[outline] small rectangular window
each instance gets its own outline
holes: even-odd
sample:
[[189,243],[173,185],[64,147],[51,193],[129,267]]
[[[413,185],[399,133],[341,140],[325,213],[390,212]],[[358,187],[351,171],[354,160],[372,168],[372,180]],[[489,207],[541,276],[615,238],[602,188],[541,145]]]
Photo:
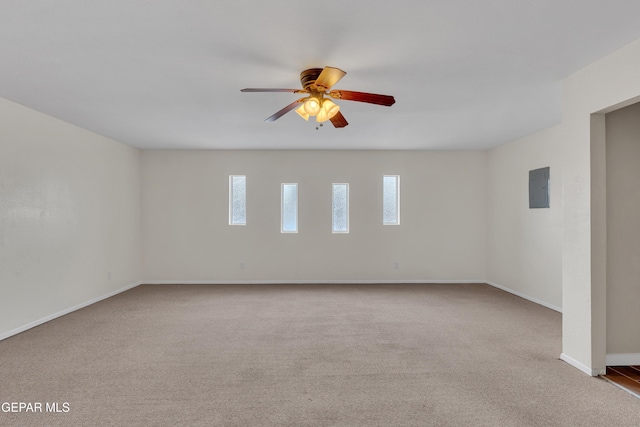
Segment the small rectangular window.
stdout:
[[298,233],[298,192],[297,183],[287,183],[289,184],[282,183],[281,200],[281,233]]
[[333,183],[332,200],[332,233],[349,233],[349,184],[344,183],[334,184]]
[[229,178],[229,225],[246,225],[246,176],[242,175],[231,175]]
[[400,177],[397,175],[385,175],[383,178],[383,225],[400,225],[400,183],[399,185]]

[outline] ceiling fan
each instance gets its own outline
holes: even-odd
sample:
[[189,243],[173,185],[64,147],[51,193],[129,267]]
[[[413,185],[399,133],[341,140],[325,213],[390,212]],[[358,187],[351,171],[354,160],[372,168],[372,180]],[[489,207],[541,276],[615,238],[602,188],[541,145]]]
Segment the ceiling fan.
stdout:
[[244,88],[240,92],[288,92],[308,95],[295,101],[269,117],[265,121],[272,122],[294,109],[305,120],[315,116],[317,122],[322,123],[328,120],[337,128],[346,127],[348,123],[340,111],[340,107],[325,96],[337,99],[362,102],[386,106],[394,105],[395,101],[393,96],[359,92],[342,90],[330,90],[347,73],[337,68],[327,66],[323,68],[313,68],[302,71],[300,75],[300,81],[303,89]]

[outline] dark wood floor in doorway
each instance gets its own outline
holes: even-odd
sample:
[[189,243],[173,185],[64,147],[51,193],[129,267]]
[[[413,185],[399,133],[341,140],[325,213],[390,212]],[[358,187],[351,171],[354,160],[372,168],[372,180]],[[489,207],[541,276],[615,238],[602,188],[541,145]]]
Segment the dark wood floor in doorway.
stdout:
[[640,366],[613,366],[611,367],[607,367],[605,378],[630,391],[637,396],[640,397]]

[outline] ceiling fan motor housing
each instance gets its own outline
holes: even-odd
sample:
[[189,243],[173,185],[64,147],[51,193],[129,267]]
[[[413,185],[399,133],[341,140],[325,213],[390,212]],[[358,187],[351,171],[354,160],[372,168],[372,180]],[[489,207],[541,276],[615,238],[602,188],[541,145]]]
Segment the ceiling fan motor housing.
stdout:
[[300,75],[300,80],[302,87],[306,90],[310,90],[310,88],[315,82],[320,74],[324,70],[321,68],[313,68],[302,71]]

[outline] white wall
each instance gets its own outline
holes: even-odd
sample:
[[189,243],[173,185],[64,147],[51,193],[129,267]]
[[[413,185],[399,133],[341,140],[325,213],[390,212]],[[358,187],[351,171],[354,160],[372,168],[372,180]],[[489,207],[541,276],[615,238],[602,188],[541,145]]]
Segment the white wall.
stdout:
[[606,196],[607,268],[606,272],[607,292],[607,349],[608,359],[615,358],[621,359],[625,355],[634,355],[635,359],[623,364],[640,364],[640,294],[640,103],[606,114]]
[[602,113],[631,103],[634,98],[640,96],[640,39],[572,75],[564,81],[564,99],[562,132],[564,144],[563,185],[563,359],[593,376],[604,370],[606,363],[606,200],[604,117]]
[[[506,282],[500,285],[546,301],[545,294],[556,300],[557,287],[553,286],[548,289],[534,289],[532,283],[524,283],[520,275],[539,263],[527,257],[543,245],[530,232],[540,232],[534,228],[534,213],[523,213],[514,208],[510,197],[517,197],[516,190],[502,179],[519,175],[518,169],[549,161],[552,177],[551,200],[553,208],[557,175],[553,171],[559,167],[562,171],[562,177],[560,226],[552,211],[539,224],[549,225],[555,230],[561,229],[561,243],[563,335],[563,350],[561,358],[586,373],[596,375],[605,369],[606,361],[606,267],[607,263],[605,125],[604,114],[631,104],[640,100],[640,39],[566,78],[563,83],[563,120],[560,125],[491,151],[487,155],[489,203],[488,228],[488,254],[487,267],[489,280]],[[544,276],[557,282],[557,258],[549,257],[543,268],[551,269]],[[553,147],[561,148],[563,155],[550,154]],[[501,243],[514,250],[516,254],[507,254]],[[557,251],[556,242],[548,247]],[[509,236],[508,232],[518,233],[517,237]],[[516,265],[503,264],[516,261]]]
[[[606,350],[606,217],[605,133],[604,113],[632,103],[640,94],[640,39],[565,79],[563,97],[563,122],[557,127],[536,134],[515,143],[518,149],[507,146],[492,150],[488,156],[489,168],[496,164],[496,156],[510,150],[513,157],[497,162],[503,165],[526,163],[528,155],[540,160],[544,154],[535,152],[534,148],[562,147],[561,162],[556,157],[549,159],[558,163],[562,170],[562,222],[561,226],[563,339],[562,359],[589,374],[596,375],[605,368]],[[490,241],[491,254],[488,261],[488,273],[490,280],[509,280],[497,278],[496,274],[510,274],[512,279],[519,268],[524,272],[525,266],[507,267],[492,257],[500,254]],[[496,198],[509,189],[494,187],[491,181],[500,178],[500,174],[489,178],[490,195],[496,189]],[[494,216],[489,215],[490,226],[505,231],[505,227]],[[502,213],[510,221],[526,221],[518,212],[510,214]],[[555,271],[557,262],[552,262],[548,265]],[[526,222],[519,230],[530,229]],[[552,204],[555,192],[552,187]],[[512,248],[519,247],[514,241]],[[552,163],[552,184],[554,179]]]
[[[0,339],[63,313],[73,308],[139,282],[140,278],[140,251],[141,247],[139,151],[0,98]],[[106,276],[110,270],[111,280]]]
[[[142,155],[143,221],[143,275],[145,280],[155,282],[212,282],[319,281],[485,281],[485,152],[341,151],[144,151]],[[246,226],[228,226],[228,176],[232,174],[247,175],[248,215]],[[346,235],[331,234],[331,186],[332,182],[348,182],[350,186],[350,233]],[[401,175],[401,226],[382,226],[382,177],[385,173]],[[299,186],[299,234],[280,234],[280,186],[281,182],[297,182]]]
[[[517,141],[489,150],[487,154],[487,280],[491,284],[561,312],[562,302],[562,150],[562,137],[556,126]],[[529,209],[528,192],[529,170],[550,166],[550,209]]]

